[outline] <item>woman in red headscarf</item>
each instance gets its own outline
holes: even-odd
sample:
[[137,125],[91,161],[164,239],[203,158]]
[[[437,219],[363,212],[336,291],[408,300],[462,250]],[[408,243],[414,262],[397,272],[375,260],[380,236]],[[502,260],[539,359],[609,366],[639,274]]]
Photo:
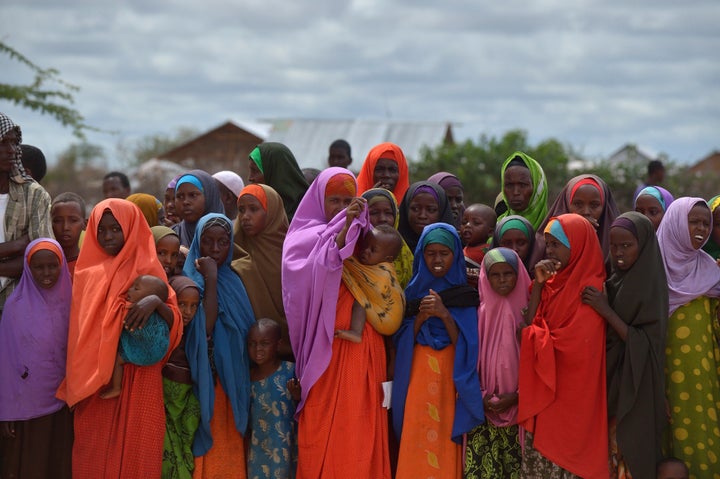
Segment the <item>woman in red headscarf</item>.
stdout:
[[576,214],[566,214],[550,220],[545,230],[546,258],[536,265],[528,312],[532,322],[522,333],[520,360],[518,423],[528,431],[523,456],[522,477],[535,478],[579,476],[588,479],[608,479],[608,450],[605,345],[606,322],[591,306],[582,303],[582,292],[588,285],[602,291],[605,274],[603,259],[596,233],[590,222]]
[[390,142],[386,142],[375,146],[369,152],[357,178],[358,188],[358,195],[374,187],[384,188],[392,192],[396,198],[403,198],[409,186],[409,174],[407,162],[404,154],[400,147]]

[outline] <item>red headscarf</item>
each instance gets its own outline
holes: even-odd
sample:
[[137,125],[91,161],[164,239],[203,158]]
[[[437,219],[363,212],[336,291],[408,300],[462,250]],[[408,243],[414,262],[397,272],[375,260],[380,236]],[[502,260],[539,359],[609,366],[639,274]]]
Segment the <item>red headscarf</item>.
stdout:
[[409,186],[409,174],[407,162],[404,154],[400,147],[390,142],[386,142],[375,146],[369,152],[357,178],[358,188],[358,193],[361,194],[373,188],[375,183],[374,178],[374,171],[379,159],[390,159],[398,163],[399,177],[394,189],[392,192],[396,198],[403,198]]
[[[58,396],[71,406],[92,395],[109,382],[114,367],[118,344],[127,309],[126,292],[139,275],[153,275],[165,280],[166,275],[157,258],[154,239],[147,222],[138,208],[131,202],[121,199],[106,199],[95,206],[91,213],[84,242],[77,263],[74,278],[68,339],[66,378],[58,391]],[[110,212],[121,226],[125,241],[124,245],[116,256],[110,256],[99,245],[97,237],[98,224],[106,211]],[[174,320],[170,333],[170,343],[168,354],[177,346],[182,335],[182,322],[174,291],[168,287],[169,293],[167,304],[173,311]]]
[[534,434],[534,448],[552,462],[581,477],[592,478],[608,478],[607,441],[605,335],[606,321],[588,305],[582,303],[581,292],[587,285],[602,290],[605,277],[603,258],[597,235],[592,225],[584,218],[576,214],[564,214],[557,218],[568,238],[570,245],[570,259],[567,265],[545,283],[538,309],[531,325],[522,331],[520,362],[518,423]]

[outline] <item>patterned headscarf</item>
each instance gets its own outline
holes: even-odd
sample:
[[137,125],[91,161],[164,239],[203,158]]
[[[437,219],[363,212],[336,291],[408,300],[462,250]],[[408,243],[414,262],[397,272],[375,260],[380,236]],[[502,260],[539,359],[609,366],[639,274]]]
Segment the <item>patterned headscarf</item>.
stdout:
[[13,145],[14,156],[12,170],[9,177],[18,183],[23,183],[26,181],[33,181],[32,177],[26,173],[21,161],[22,155],[22,151],[20,146],[22,142],[22,133],[21,128],[12,121],[8,116],[3,113],[0,113],[0,138],[4,137],[9,131],[15,130],[17,137],[17,141],[15,145]]

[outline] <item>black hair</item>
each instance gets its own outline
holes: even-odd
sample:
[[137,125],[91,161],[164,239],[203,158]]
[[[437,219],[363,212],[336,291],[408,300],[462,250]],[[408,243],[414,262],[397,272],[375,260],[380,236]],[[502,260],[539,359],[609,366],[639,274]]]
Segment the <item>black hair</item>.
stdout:
[[347,141],[342,139],[338,139],[338,140],[333,141],[330,146],[330,150],[331,149],[335,148],[344,150],[347,154],[348,157],[351,158],[351,147],[350,145]]
[[508,164],[505,169],[507,170],[507,169],[511,167],[518,166],[525,168],[529,170],[529,168],[522,158],[519,156],[515,156]]
[[647,170],[648,176],[650,176],[657,172],[661,171],[665,169],[663,163],[659,160],[653,160],[648,163]]
[[104,181],[111,178],[116,177],[120,180],[121,184],[124,188],[130,188],[130,182],[128,177],[124,173],[116,171],[112,171],[108,173],[103,177],[103,181]]
[[664,458],[657,463],[656,468],[656,474],[658,474],[663,466],[670,464],[677,464],[682,465],[686,473],[689,474],[689,470],[685,462],[677,457],[670,456],[665,458]]
[[391,244],[390,255],[395,259],[400,253],[402,249],[403,244],[403,240],[401,234],[393,227],[384,223],[373,228],[383,235],[385,235],[392,238],[393,243]]
[[167,283],[162,279],[156,276],[150,275],[143,275],[139,277],[143,281],[147,281],[151,287],[151,292],[159,297],[163,302],[167,301],[169,293]]
[[64,203],[69,203],[73,202],[78,204],[80,208],[82,216],[85,220],[86,216],[86,204],[84,200],[81,196],[76,193],[72,192],[66,192],[58,194],[52,201],[51,212],[53,207],[57,204]]
[[38,148],[34,146],[26,144],[22,144],[20,145],[22,152],[21,161],[25,169],[29,169],[32,176],[35,181],[40,182],[44,177],[46,175],[47,169],[46,159],[42,151]]
[[268,318],[258,318],[255,323],[251,324],[250,330],[255,329],[259,330],[266,329],[272,332],[276,339],[280,340],[282,332],[280,324],[276,321],[272,319]]

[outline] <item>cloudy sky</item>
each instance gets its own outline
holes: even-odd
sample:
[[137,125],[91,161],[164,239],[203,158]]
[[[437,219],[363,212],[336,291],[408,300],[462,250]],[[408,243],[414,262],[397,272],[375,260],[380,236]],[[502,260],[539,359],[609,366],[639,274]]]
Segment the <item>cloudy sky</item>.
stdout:
[[[0,38],[40,66],[59,68],[64,79],[81,87],[75,104],[90,124],[117,134],[89,133],[88,141],[106,146],[111,156],[118,141],[131,141],[147,134],[171,133],[181,126],[207,130],[229,119],[252,120],[263,118],[361,118],[457,122],[456,137],[477,139],[480,134],[500,135],[512,128],[527,129],[532,143],[554,136],[589,157],[605,157],[628,141],[662,153],[679,162],[694,162],[720,146],[720,1],[556,0],[486,2],[481,0],[211,0],[197,1],[3,0],[0,6]],[[40,146],[51,160],[74,140],[69,130],[34,112],[22,110],[0,101],[0,108],[23,127],[25,141]],[[0,59],[0,81],[14,83],[31,80],[28,69],[2,55]]]

